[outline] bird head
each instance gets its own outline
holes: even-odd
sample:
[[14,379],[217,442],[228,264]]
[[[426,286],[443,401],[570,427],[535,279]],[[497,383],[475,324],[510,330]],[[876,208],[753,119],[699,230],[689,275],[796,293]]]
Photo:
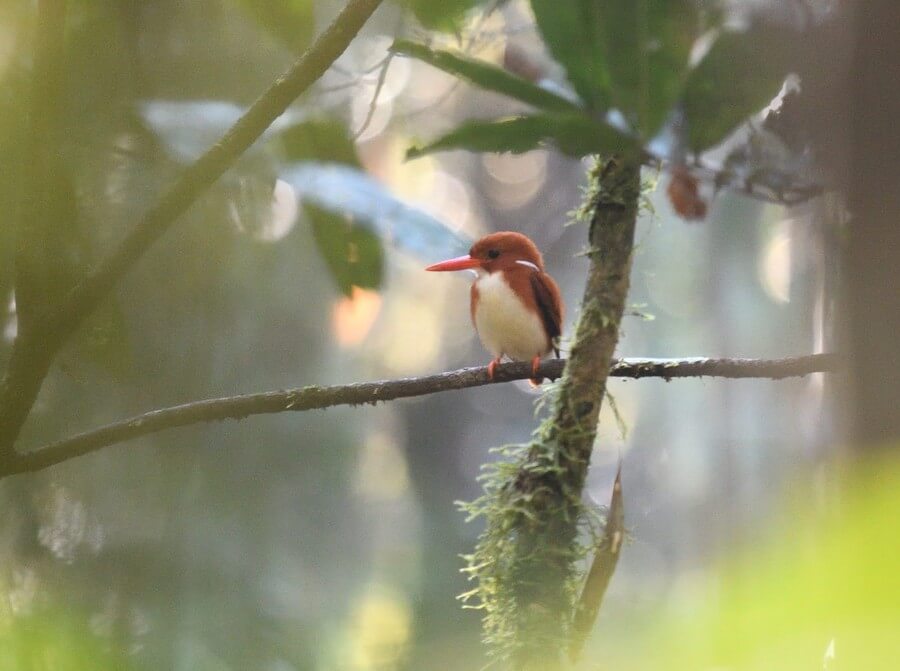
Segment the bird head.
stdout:
[[523,266],[542,271],[543,265],[542,257],[536,245],[525,235],[515,232],[504,231],[490,234],[479,239],[471,248],[469,254],[437,263],[427,267],[427,271],[440,271],[471,270],[491,273]]

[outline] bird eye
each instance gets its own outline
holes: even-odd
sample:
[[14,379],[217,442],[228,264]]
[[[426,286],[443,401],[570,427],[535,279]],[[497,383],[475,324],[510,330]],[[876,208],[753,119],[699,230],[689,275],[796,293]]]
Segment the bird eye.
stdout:
[[500,251],[496,249],[490,249],[487,254],[490,259],[495,259],[499,257],[500,253]]

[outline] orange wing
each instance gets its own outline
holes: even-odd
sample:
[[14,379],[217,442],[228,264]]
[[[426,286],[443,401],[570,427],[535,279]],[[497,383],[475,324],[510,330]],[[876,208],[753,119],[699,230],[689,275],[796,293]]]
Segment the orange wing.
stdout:
[[542,272],[534,272],[529,274],[530,281],[536,302],[544,327],[550,337],[554,352],[559,357],[558,339],[561,334],[561,330],[564,308],[559,287],[549,274]]

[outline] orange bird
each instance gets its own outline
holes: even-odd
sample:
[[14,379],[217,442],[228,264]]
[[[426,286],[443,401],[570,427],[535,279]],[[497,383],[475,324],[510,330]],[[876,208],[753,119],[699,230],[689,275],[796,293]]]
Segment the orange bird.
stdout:
[[444,261],[427,267],[428,271],[473,270],[477,276],[471,287],[471,318],[481,341],[493,357],[488,367],[489,378],[493,379],[495,368],[504,356],[517,361],[532,361],[533,384],[541,383],[537,373],[541,358],[553,351],[559,356],[558,341],[561,331],[564,308],[558,284],[544,271],[542,256],[535,244],[525,235],[515,232],[498,232],[483,237],[473,245],[468,255]]

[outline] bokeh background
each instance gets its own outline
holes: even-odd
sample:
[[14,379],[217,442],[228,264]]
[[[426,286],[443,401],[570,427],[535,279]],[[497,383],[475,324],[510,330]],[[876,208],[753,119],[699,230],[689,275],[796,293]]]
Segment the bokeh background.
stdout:
[[[479,496],[478,474],[493,447],[530,439],[539,394],[512,383],[367,407],[275,415],[162,432],[2,484],[0,668],[463,670],[482,666],[478,612],[463,610],[454,597],[467,588],[459,555],[471,550],[481,527],[465,521],[454,502]],[[393,5],[383,7],[327,75],[291,109],[295,117],[340,120],[351,130],[363,169],[391,196],[442,227],[423,242],[410,243],[405,227],[386,245],[381,286],[343,294],[318,248],[286,155],[276,141],[261,143],[156,245],[56,362],[19,444],[24,449],[133,414],[201,398],[289,387],[420,375],[487,362],[468,319],[468,278],[423,273],[423,267],[492,230],[520,230],[536,240],[569,305],[564,333],[571,334],[586,270],[586,228],[569,216],[581,201],[586,165],[549,149],[516,156],[451,152],[404,162],[404,150],[467,119],[515,112],[511,102],[479,92],[424,64],[397,57],[384,69],[385,48],[399,35],[423,35],[408,13]],[[662,620],[699,620],[726,597],[731,560],[776,543],[799,501],[815,515],[835,505],[832,465],[839,454],[841,412],[823,375],[784,381],[659,380],[613,381],[602,419],[588,486],[592,503],[605,505],[620,460],[630,535],[588,648],[586,669],[614,659],[620,668],[661,668],[644,659]],[[186,163],[221,133],[337,12],[337,2],[106,0],[70,3],[63,147],[78,213],[79,264],[90,264],[117,242]],[[648,168],[629,307],[620,356],[776,357],[831,350],[840,217],[827,197],[788,209],[725,191],[714,197],[707,220],[689,224],[676,217],[663,193],[667,177]],[[0,161],[7,176],[21,159],[33,3],[0,2]],[[562,75],[544,52],[525,3],[512,2],[440,39],[493,62],[522,58],[552,79]],[[9,236],[3,243],[3,358],[16,332],[15,305],[9,292]],[[829,668],[841,641],[812,636],[806,668]],[[15,179],[3,178],[4,203],[15,202]]]

